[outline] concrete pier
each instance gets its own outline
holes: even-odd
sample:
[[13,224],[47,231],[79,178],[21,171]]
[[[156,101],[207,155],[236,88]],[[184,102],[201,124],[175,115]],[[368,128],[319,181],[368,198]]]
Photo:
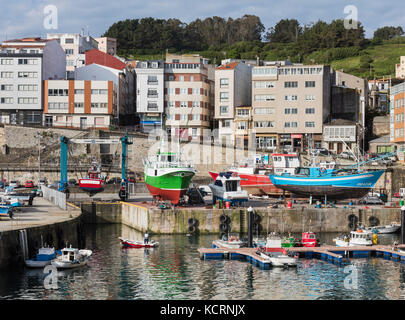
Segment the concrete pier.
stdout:
[[0,218],[0,268],[15,266],[24,266],[24,260],[36,254],[38,249],[41,245],[41,235],[44,243],[59,249],[64,247],[67,243],[76,246],[80,245],[83,237],[83,229],[81,219],[81,209],[70,203],[66,212],[45,199],[40,197],[34,198],[33,206],[20,208],[15,212],[14,219],[3,217]]

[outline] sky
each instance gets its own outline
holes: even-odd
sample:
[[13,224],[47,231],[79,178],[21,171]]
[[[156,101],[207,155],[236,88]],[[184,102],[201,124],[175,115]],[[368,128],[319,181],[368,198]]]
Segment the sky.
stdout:
[[[47,33],[80,33],[83,29],[94,37],[99,37],[114,23],[121,20],[149,17],[165,19],[172,18],[178,18],[183,22],[188,23],[198,18],[202,19],[213,16],[238,18],[246,14],[258,15],[266,29],[272,27],[281,19],[297,19],[302,25],[321,20],[329,22],[335,19],[344,19],[357,13],[358,19],[365,29],[367,38],[372,38],[374,32],[377,28],[385,26],[401,26],[405,30],[404,18],[405,14],[405,6],[402,1],[394,0],[348,0],[277,0],[205,0],[199,1],[189,0],[51,0],[0,0],[0,42],[23,37],[40,36],[45,38]],[[45,7],[53,10],[44,12]],[[58,17],[52,21],[51,17]]]

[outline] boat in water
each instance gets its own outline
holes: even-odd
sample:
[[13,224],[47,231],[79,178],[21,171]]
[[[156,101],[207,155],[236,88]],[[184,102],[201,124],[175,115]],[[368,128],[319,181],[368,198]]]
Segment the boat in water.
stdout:
[[401,224],[400,224],[393,222],[389,225],[380,226],[368,227],[364,229],[367,231],[376,231],[376,233],[381,234],[389,234],[398,232],[401,227]]
[[337,199],[360,198],[367,194],[374,186],[384,172],[383,170],[365,172],[363,173],[353,173],[352,171],[336,170],[326,170],[319,167],[301,167],[296,169],[295,175],[286,174],[282,175],[270,175],[270,179],[274,185],[282,189],[301,196],[308,197],[326,197],[329,199]]
[[119,239],[121,243],[124,248],[154,248],[158,246],[160,244],[152,239],[150,242],[146,243],[142,241],[136,241],[125,239],[121,237],[119,237]]
[[86,265],[89,261],[92,254],[91,250],[73,248],[70,246],[69,248],[65,248],[61,250],[61,255],[52,260],[51,263],[54,266],[59,269],[69,269],[81,267]]
[[373,232],[360,229],[358,229],[358,230],[350,232],[350,236],[344,236],[338,237],[332,240],[335,242],[336,246],[342,247],[353,246],[369,246],[373,245]]
[[225,234],[221,240],[214,240],[213,243],[213,248],[218,248],[223,247],[233,249],[237,249],[245,246],[246,244],[245,242],[237,238],[239,237],[232,235],[228,237]]
[[42,268],[46,266],[46,265],[50,265],[52,260],[56,258],[57,251],[52,247],[53,248],[47,247],[40,247],[35,257],[36,258],[25,260],[25,262],[26,266],[32,268]]
[[88,176],[85,178],[79,179],[79,188],[86,192],[91,196],[95,194],[104,190],[105,177],[101,174],[101,165],[99,165],[96,161],[92,161],[92,165],[88,171]]
[[180,153],[164,152],[158,151],[156,155],[149,159],[144,159],[144,180],[149,192],[155,199],[162,200],[170,200],[172,204],[178,204],[180,200],[186,193],[189,187],[191,180],[195,174],[195,170],[191,163],[180,160]]
[[283,248],[283,239],[275,233],[270,233],[267,238],[265,246],[260,248],[256,253],[266,260],[271,262],[272,266],[276,267],[280,267],[297,266],[298,257],[288,252],[288,249]]
[[302,235],[301,240],[299,244],[302,247],[315,247],[319,246],[319,243],[316,237],[315,233],[311,232],[303,232]]
[[240,183],[241,179],[236,172],[221,172],[217,177],[214,183],[208,185],[212,192],[213,200],[213,204],[215,204],[217,200],[220,200],[234,204],[236,203],[241,204],[244,202],[248,201],[248,194],[246,190],[242,190]]

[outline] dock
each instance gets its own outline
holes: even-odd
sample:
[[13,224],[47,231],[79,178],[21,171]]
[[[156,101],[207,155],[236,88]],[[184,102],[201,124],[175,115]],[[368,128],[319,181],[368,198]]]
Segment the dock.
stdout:
[[[297,247],[283,248],[286,250],[296,254],[301,258],[309,259],[314,258],[329,262],[339,266],[342,265],[343,259],[354,258],[383,257],[382,258],[399,262],[405,262],[405,252],[400,252],[394,249],[405,249],[405,245],[392,246],[380,245],[375,245],[371,246],[359,246],[341,247],[333,246],[311,247]],[[215,242],[214,243],[215,248],[198,248],[200,259],[204,260],[215,259],[245,260],[262,269],[270,269],[272,264],[255,253],[259,248],[226,248]]]

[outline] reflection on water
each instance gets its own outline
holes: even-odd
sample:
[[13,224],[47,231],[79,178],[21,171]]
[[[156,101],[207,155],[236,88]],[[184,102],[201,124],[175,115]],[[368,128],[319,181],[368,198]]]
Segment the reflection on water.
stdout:
[[[143,240],[142,234],[125,226],[117,225],[101,225],[97,226],[86,226],[86,246],[94,252],[88,267],[58,272],[58,289],[46,290],[43,284],[45,275],[42,270],[31,270],[23,267],[4,272],[8,275],[0,277],[0,299],[205,299],[223,299],[227,300],[250,299],[403,299],[405,295],[405,265],[380,258],[346,260],[341,267],[315,259],[300,259],[298,267],[285,270],[281,269],[261,270],[247,262],[241,261],[217,260],[201,261],[197,251],[198,247],[211,247],[211,243],[215,236],[187,237],[183,235],[171,235],[151,236],[161,245],[154,249],[122,249],[118,237],[122,236],[134,240]],[[357,271],[358,284],[357,289],[347,289],[343,283],[348,275],[343,269],[349,264],[354,265]],[[398,235],[385,235],[380,237],[381,243],[388,244],[398,239]],[[321,243],[331,244],[336,234],[321,234]]]

